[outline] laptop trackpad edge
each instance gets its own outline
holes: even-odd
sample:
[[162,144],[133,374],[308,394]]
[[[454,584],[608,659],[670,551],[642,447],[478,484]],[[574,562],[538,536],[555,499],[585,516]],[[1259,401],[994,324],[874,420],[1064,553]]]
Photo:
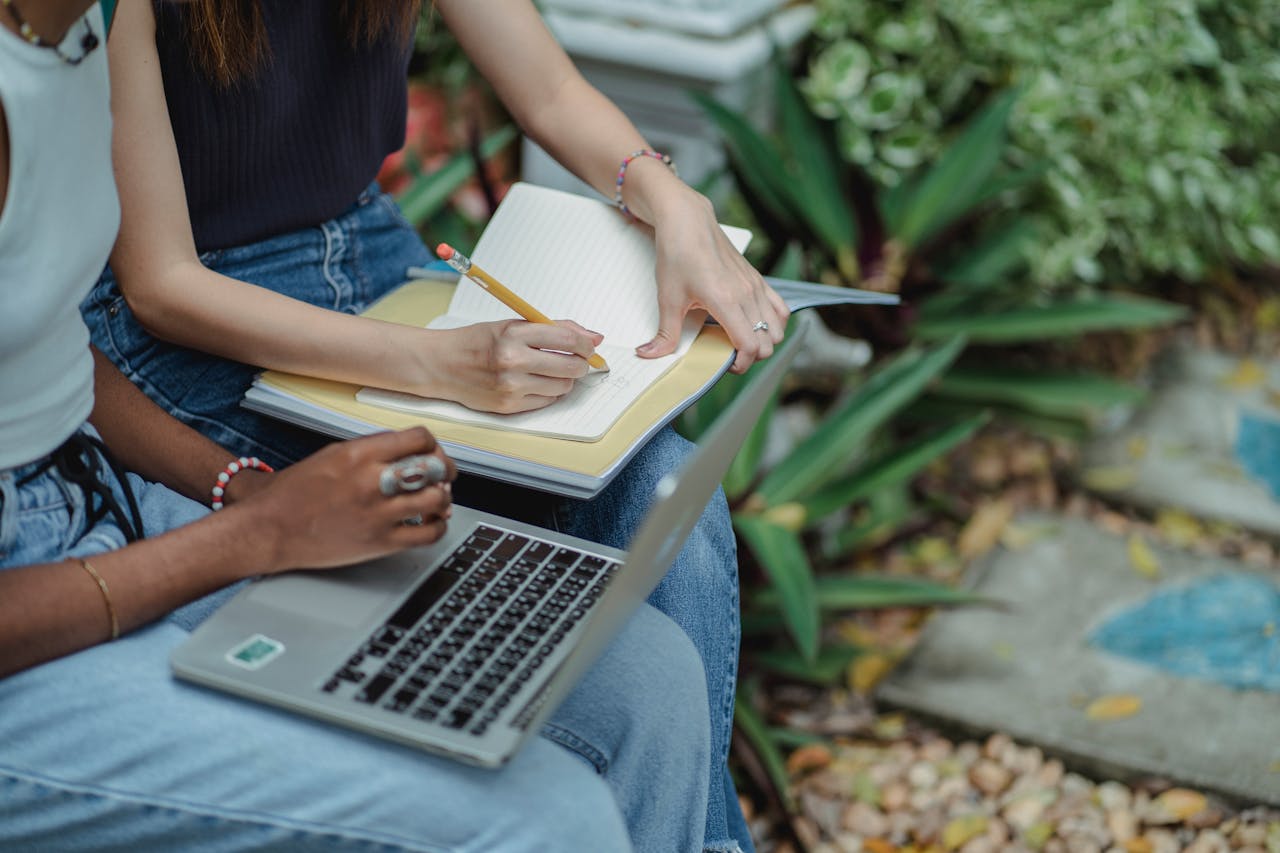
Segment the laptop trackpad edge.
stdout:
[[247,592],[246,599],[254,603],[304,615],[308,618],[354,628],[368,623],[374,614],[387,608],[396,594],[411,583],[422,564],[407,553],[340,569],[296,571],[274,576],[253,584]]

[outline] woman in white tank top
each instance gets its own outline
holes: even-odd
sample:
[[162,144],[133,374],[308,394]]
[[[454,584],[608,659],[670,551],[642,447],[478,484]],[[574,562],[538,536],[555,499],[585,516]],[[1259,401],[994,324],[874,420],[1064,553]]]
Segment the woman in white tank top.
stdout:
[[[384,496],[378,486],[384,468],[405,456],[440,452],[427,430],[415,429],[332,446],[278,475],[262,471],[167,417],[91,347],[77,305],[104,266],[120,220],[109,155],[111,133],[103,17],[93,0],[0,0],[0,452],[0,849],[342,849],[374,846],[405,850],[691,849],[702,835],[708,768],[705,691],[698,657],[673,623],[651,610],[641,611],[551,721],[600,759],[596,766],[548,739],[537,738],[501,772],[483,771],[178,683],[168,673],[167,654],[240,580],[293,568],[335,566],[439,539],[450,515],[449,481],[413,492]],[[681,813],[653,814],[653,779],[687,805]],[[204,501],[227,506],[212,514]]]

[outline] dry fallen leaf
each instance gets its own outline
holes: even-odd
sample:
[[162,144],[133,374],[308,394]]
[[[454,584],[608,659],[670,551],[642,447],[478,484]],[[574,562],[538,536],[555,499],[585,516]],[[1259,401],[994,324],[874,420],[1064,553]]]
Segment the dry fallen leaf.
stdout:
[[904,715],[900,713],[888,713],[877,718],[872,727],[873,734],[883,740],[893,740],[903,737],[906,731],[906,721]]
[[804,506],[796,502],[789,502],[765,510],[761,515],[762,519],[777,526],[792,532],[798,532],[803,529],[807,519],[807,514]]
[[892,663],[888,657],[877,652],[868,652],[860,655],[850,664],[847,675],[847,683],[850,688],[860,693],[869,693],[892,668]]
[[1136,483],[1138,474],[1136,465],[1115,465],[1113,466],[1099,466],[1086,469],[1081,473],[1081,481],[1086,488],[1101,492],[1110,492],[1121,491],[1130,487]]
[[1264,299],[1259,303],[1254,315],[1254,325],[1260,331],[1272,331],[1280,329],[1280,298],[1272,296]]
[[1153,853],[1154,849],[1153,843],[1144,837],[1139,837],[1130,839],[1124,843],[1124,850],[1128,853]]
[[986,832],[988,825],[988,818],[982,814],[972,814],[953,819],[943,829],[941,840],[944,849],[949,851],[958,849],[970,840]]
[[1166,815],[1178,821],[1183,821],[1203,811],[1209,804],[1204,794],[1191,790],[1182,788],[1172,788],[1162,793],[1152,801],[1151,808],[1157,812]]
[[1221,379],[1222,384],[1230,388],[1245,389],[1256,387],[1266,380],[1266,371],[1256,360],[1246,358],[1241,360],[1235,368]]
[[1055,824],[1047,821],[1035,822],[1023,832],[1022,838],[1025,843],[1034,850],[1040,850],[1056,832]]
[[1085,709],[1085,714],[1089,719],[1098,720],[1110,720],[1130,717],[1138,713],[1142,707],[1142,701],[1140,697],[1130,694],[1111,694],[1094,699]]
[[1053,523],[1045,524],[1008,524],[1000,535],[1000,543],[1011,551],[1019,551],[1035,544],[1045,537],[1055,534],[1061,530],[1061,526]]
[[1148,579],[1157,579],[1160,574],[1160,563],[1143,537],[1136,533],[1129,536],[1127,544],[1128,559],[1134,572]]
[[977,508],[960,534],[957,543],[957,550],[962,558],[969,559],[983,555],[995,546],[1004,530],[1014,515],[1014,504],[1006,498],[994,501],[986,502]]
[[832,757],[830,748],[824,744],[816,743],[802,746],[793,751],[788,757],[786,763],[787,772],[793,776],[812,770],[824,767],[831,763]]
[[883,839],[877,838],[867,838],[862,841],[863,850],[869,853],[897,853],[898,849],[897,846]]
[[1195,518],[1184,510],[1169,508],[1159,510],[1156,516],[1156,526],[1160,533],[1170,542],[1180,547],[1187,547],[1201,540],[1205,534],[1204,526]]

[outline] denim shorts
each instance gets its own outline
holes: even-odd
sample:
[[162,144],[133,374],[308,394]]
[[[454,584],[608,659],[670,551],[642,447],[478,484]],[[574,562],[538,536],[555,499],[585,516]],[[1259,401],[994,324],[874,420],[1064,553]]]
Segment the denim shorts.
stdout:
[[[44,466],[44,459],[0,472],[0,569],[90,556],[118,549],[127,543],[126,533],[110,515],[92,524],[92,514],[83,489],[63,477],[55,468]],[[133,474],[127,474],[127,484],[137,502],[143,529],[151,535],[180,527],[204,516],[210,509],[163,486],[150,483]],[[232,586],[189,604],[170,615],[170,622],[190,631],[239,588]],[[121,507],[129,505],[123,485],[104,464],[102,477]],[[87,423],[80,430],[97,438],[97,431]]]

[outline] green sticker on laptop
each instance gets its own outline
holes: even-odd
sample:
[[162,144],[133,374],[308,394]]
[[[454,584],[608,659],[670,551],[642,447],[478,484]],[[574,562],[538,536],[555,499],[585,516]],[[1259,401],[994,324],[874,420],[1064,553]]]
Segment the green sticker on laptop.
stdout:
[[285,651],[285,646],[281,643],[262,634],[255,634],[232,649],[227,655],[227,660],[235,665],[252,670],[259,669],[280,655]]

